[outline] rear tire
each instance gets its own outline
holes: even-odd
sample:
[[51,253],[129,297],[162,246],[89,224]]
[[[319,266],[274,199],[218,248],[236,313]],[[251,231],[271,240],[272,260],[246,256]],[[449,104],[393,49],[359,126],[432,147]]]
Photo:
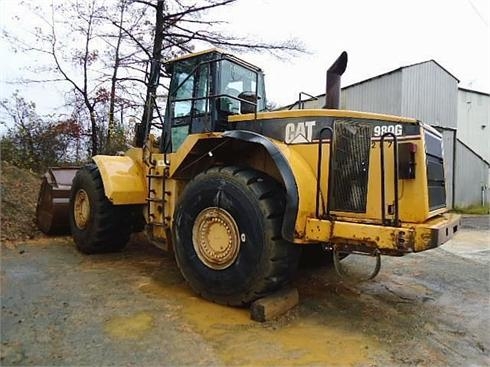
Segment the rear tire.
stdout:
[[285,205],[284,189],[270,177],[261,172],[248,168],[233,166],[211,168],[195,177],[185,188],[174,216],[175,256],[181,272],[194,291],[207,299],[218,303],[239,306],[243,306],[288,284],[297,266],[299,248],[281,238],[281,228]]
[[77,247],[81,252],[88,254],[111,252],[118,251],[124,248],[129,239],[131,232],[131,219],[133,218],[130,206],[115,206],[105,196],[103,184],[98,167],[94,164],[90,164],[81,168],[77,173],[73,180],[69,208],[69,219],[72,236]]

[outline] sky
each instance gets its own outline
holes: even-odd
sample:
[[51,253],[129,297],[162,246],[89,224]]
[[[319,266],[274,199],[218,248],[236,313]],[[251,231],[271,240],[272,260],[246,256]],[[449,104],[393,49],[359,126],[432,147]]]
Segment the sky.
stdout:
[[[294,37],[303,43],[308,53],[280,60],[266,53],[237,55],[265,70],[267,97],[278,105],[286,105],[297,100],[299,91],[315,95],[324,93],[326,70],[342,51],[348,51],[349,62],[342,80],[342,87],[392,70],[402,66],[434,59],[458,79],[462,87],[490,93],[490,0],[353,0],[242,0],[237,3],[210,14],[213,18],[227,20],[226,30],[234,34],[246,36],[265,41],[283,40]],[[19,89],[22,95],[37,103],[39,113],[53,113],[63,102],[63,85],[37,85],[26,87],[12,84],[24,71],[23,66],[35,64],[36,60],[21,54],[15,54],[0,38],[0,98],[9,97],[14,89]],[[17,0],[0,0],[0,20],[2,29],[12,30],[12,18],[17,12]],[[30,16],[23,14],[25,24],[30,25]]]

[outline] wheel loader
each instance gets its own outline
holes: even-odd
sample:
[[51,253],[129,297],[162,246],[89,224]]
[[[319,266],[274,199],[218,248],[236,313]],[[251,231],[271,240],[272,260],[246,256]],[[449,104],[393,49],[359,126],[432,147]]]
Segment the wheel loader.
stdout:
[[[134,145],[122,156],[95,155],[92,163],[78,170],[72,183],[67,216],[75,244],[85,254],[122,250],[132,232],[145,230],[155,244],[174,253],[180,271],[193,290],[208,300],[235,306],[246,305],[288,284],[295,271],[301,249],[314,247],[331,253],[337,266],[342,255],[363,254],[380,259],[382,255],[399,256],[431,249],[443,244],[458,230],[460,217],[447,211],[441,134],[427,124],[412,118],[339,109],[340,79],[347,65],[347,54],[343,53],[327,71],[326,108],[268,111],[262,69],[224,51],[213,49],[183,56],[160,65],[154,60],[143,121],[137,125]],[[156,90],[161,67],[171,76],[164,114],[156,105]]]

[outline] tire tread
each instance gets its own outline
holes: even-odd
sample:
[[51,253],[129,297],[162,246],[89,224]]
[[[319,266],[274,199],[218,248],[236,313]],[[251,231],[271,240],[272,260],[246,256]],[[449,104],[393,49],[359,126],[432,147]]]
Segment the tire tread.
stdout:
[[288,284],[296,268],[299,252],[298,248],[282,238],[281,231],[282,222],[285,206],[284,189],[274,179],[262,172],[247,167],[235,166],[222,166],[210,168],[196,176],[188,185],[215,175],[229,176],[247,187],[261,207],[263,213],[264,227],[267,234],[265,241],[269,241],[267,257],[261,274],[251,288],[239,296],[227,298],[217,297],[212,293],[196,284],[190,284],[195,291],[202,296],[215,302],[235,306],[243,306]]
[[74,179],[74,183],[72,187],[72,202],[79,183],[90,179],[92,187],[85,189],[92,191],[94,202],[90,204],[94,206],[92,214],[95,221],[93,230],[88,234],[83,235],[75,226],[73,216],[73,208],[70,203],[70,220],[73,234],[77,248],[82,252],[88,254],[102,253],[118,251],[124,248],[129,239],[131,232],[131,219],[130,206],[115,206],[105,197],[103,182],[98,167],[92,163],[81,168]]

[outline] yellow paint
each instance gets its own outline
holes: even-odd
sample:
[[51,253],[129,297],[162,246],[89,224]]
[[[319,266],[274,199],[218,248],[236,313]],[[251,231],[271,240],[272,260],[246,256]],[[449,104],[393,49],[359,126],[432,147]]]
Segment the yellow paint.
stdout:
[[[168,216],[168,207],[167,203],[162,203],[161,200],[164,196],[164,180],[165,170],[167,167],[163,154],[159,153],[148,155],[146,159],[147,162],[153,161],[155,165],[149,165],[145,166],[146,174],[151,177],[149,179],[148,196],[151,199],[156,199],[160,201],[149,201],[147,210],[144,210],[144,214],[146,218],[147,223],[164,223],[164,216]],[[161,239],[166,240],[166,234],[163,226],[153,226],[152,231],[152,235],[154,239]],[[164,210],[161,209],[165,206]],[[165,186],[167,183],[166,179]]]
[[[319,226],[313,220],[316,216],[318,148],[318,144],[301,144],[289,145],[273,139],[268,139],[277,147],[288,163],[293,174],[299,199],[294,231],[295,235],[294,243],[328,242],[365,244],[395,251],[397,234],[402,230],[381,225],[382,212],[381,205],[381,148],[379,140],[373,140],[370,150],[366,211],[362,213],[331,211],[337,220],[333,230],[328,222],[321,222]],[[168,166],[164,161],[164,155],[160,153],[152,153],[151,160],[158,163],[152,172],[146,168],[146,173],[158,176],[151,179],[152,197],[159,200],[165,197],[165,203],[157,202],[149,202],[152,221],[166,226],[153,226],[153,236],[169,243],[173,214],[181,193],[190,178],[184,168],[206,153],[202,148],[201,141],[206,140],[205,145],[207,150],[211,150],[229,141],[222,138],[222,133],[189,134],[177,152],[165,156],[171,162]],[[433,239],[435,232],[442,233],[440,229],[429,228],[428,220],[443,213],[445,209],[429,212],[424,134],[415,137],[409,142],[416,146],[415,157],[415,179],[398,179],[398,194],[399,214],[408,248],[418,252],[436,246]],[[416,120],[394,116],[335,110],[300,110],[298,111],[282,111],[258,115],[259,118],[282,118],[304,116],[330,116],[342,118],[361,118],[417,124]],[[257,149],[240,157],[240,163],[268,173],[280,182],[281,177],[272,160],[264,149]],[[385,209],[396,201],[394,186],[394,147],[390,142],[386,142],[383,147],[385,155]],[[329,148],[329,143],[325,143],[323,149],[319,199],[321,216],[327,203]],[[118,169],[111,166],[108,173],[103,174],[104,182],[118,182],[111,173]],[[163,171],[168,168],[168,175],[165,181],[165,189],[170,195],[163,194]],[[121,191],[133,193],[132,186],[127,183],[121,186]],[[123,157],[112,157],[112,159],[122,164]],[[138,155],[133,151],[134,161],[142,159]],[[393,215],[389,215],[385,211],[386,219],[394,219]],[[104,169],[104,162],[109,158],[104,158],[100,164]],[[445,221],[441,226],[448,226],[449,222]],[[125,156],[127,163],[134,162]],[[333,196],[337,189],[332,187]],[[134,163],[132,167],[140,167]]]
[[[453,229],[457,226],[459,230],[461,217],[459,214],[451,213],[443,213],[445,214],[429,219],[426,223],[417,225],[414,226],[416,232],[415,243],[415,252],[423,251],[431,246],[437,245],[438,246],[444,243],[453,236]],[[437,237],[437,244],[433,243],[435,234]]]
[[178,151],[168,156],[170,157],[171,163],[170,167],[169,176],[172,177],[175,173],[181,166],[184,161],[197,143],[203,139],[210,139],[214,138],[218,139],[222,138],[222,133],[202,133],[198,134],[194,134],[188,135],[182,144],[179,148]]
[[[174,212],[177,204],[180,199],[182,191],[187,181],[177,180],[171,178],[165,177],[165,171],[169,169],[168,161],[174,159],[176,154],[169,154],[165,157],[163,153],[152,153],[151,161],[155,162],[155,166],[151,168],[145,165],[146,173],[151,176],[150,180],[150,184],[152,192],[148,195],[153,199],[162,199],[165,195],[165,202],[155,201],[148,202],[148,210],[144,209],[144,213],[147,223],[165,223],[167,226],[156,225],[151,227],[151,237],[162,244],[160,247],[168,251],[172,251],[172,238],[170,230],[172,224]],[[164,187],[167,194],[163,193]]]
[[106,197],[115,205],[128,204],[142,204],[146,203],[146,199],[147,191],[145,179],[145,173],[142,167],[142,161],[135,161],[129,156],[115,156],[97,155],[92,158],[97,165],[101,174]]
[[[412,223],[423,222],[431,215],[441,214],[445,209],[429,213],[428,202],[428,194],[426,184],[426,168],[422,140],[413,140],[412,142],[417,145],[416,160],[416,180],[399,180],[399,195],[400,217],[403,221]],[[332,212],[339,217],[361,219],[366,222],[380,222],[381,216],[381,179],[379,142],[376,142],[375,146],[371,148],[370,159],[370,166],[368,180],[368,190],[366,212],[362,213],[342,212],[338,211]],[[287,145],[287,147],[300,155],[308,165],[313,173],[315,184],[317,175],[318,146],[314,144]],[[385,151],[385,166],[387,167],[385,180],[386,184],[386,203],[392,203],[394,199],[393,180],[393,170],[388,169],[393,166],[393,149],[386,144]],[[326,204],[326,195],[328,188],[328,180],[329,144],[325,144],[323,148],[322,160],[321,183],[320,187],[322,200]],[[308,200],[315,200],[315,194]]]
[[[370,224],[359,222],[334,221],[322,220],[310,218],[307,222],[306,233],[307,239],[312,241],[321,242],[364,244],[371,247],[375,247],[382,249],[397,250],[395,239],[401,231],[406,239],[413,238],[413,229],[409,228],[399,228]],[[413,243],[410,244],[413,250]]]
[[370,359],[370,351],[380,352],[383,348],[375,338],[363,334],[358,330],[353,330],[343,318],[329,317],[329,325],[319,324],[316,316],[287,319],[261,324],[250,320],[249,310],[222,306],[204,300],[195,295],[184,283],[178,285],[168,286],[151,281],[140,283],[139,289],[145,293],[158,298],[174,300],[179,306],[174,311],[213,347],[216,354],[225,365],[256,366],[296,366],[303,365],[360,366]]
[[400,227],[392,227],[373,224],[367,224],[360,220],[348,222],[339,220],[331,221],[308,218],[306,228],[306,239],[312,241],[326,242],[353,243],[364,244],[376,247],[380,249],[397,250],[395,239],[403,232],[403,237],[407,240],[406,244],[412,251],[417,252],[423,251],[438,246],[442,244],[452,237],[454,227],[459,225],[460,219],[460,215],[451,213],[445,213],[418,224],[405,223]]
[[[423,142],[421,139],[409,141],[417,146],[417,150],[415,154],[416,170],[415,174],[416,178],[408,180],[399,180],[399,215],[402,222],[419,223],[423,222],[431,215],[436,213],[429,213],[427,182],[427,172]],[[368,193],[365,213],[356,213],[335,211],[333,213],[340,217],[354,218],[358,219],[378,221],[379,222],[382,216],[381,211],[381,175],[380,146],[379,141],[376,141],[374,147],[371,148],[369,165],[368,186]],[[385,143],[384,154],[385,152],[385,173],[386,205],[394,203],[394,178],[393,174],[394,158],[393,146],[390,147],[388,143]],[[328,149],[327,143],[324,149]]]
[[392,115],[347,110],[327,109],[303,109],[299,110],[286,110],[267,112],[262,112],[255,114],[234,115],[228,116],[228,122],[233,123],[244,121],[247,121],[269,119],[279,119],[305,117],[327,117],[350,118],[357,118],[395,122],[402,123],[417,123],[416,119]]
[[277,146],[288,162],[295,178],[299,201],[297,218],[295,228],[295,232],[299,234],[298,242],[301,242],[300,238],[303,237],[306,224],[306,219],[313,214],[315,210],[316,190],[316,175],[310,164],[305,159],[306,156],[302,155],[298,148],[275,141],[274,142],[276,146]]
[[139,339],[144,337],[146,333],[154,327],[154,321],[153,316],[147,313],[142,312],[129,316],[121,316],[113,318],[106,323],[104,328],[106,333],[110,335],[111,337],[119,339]]

